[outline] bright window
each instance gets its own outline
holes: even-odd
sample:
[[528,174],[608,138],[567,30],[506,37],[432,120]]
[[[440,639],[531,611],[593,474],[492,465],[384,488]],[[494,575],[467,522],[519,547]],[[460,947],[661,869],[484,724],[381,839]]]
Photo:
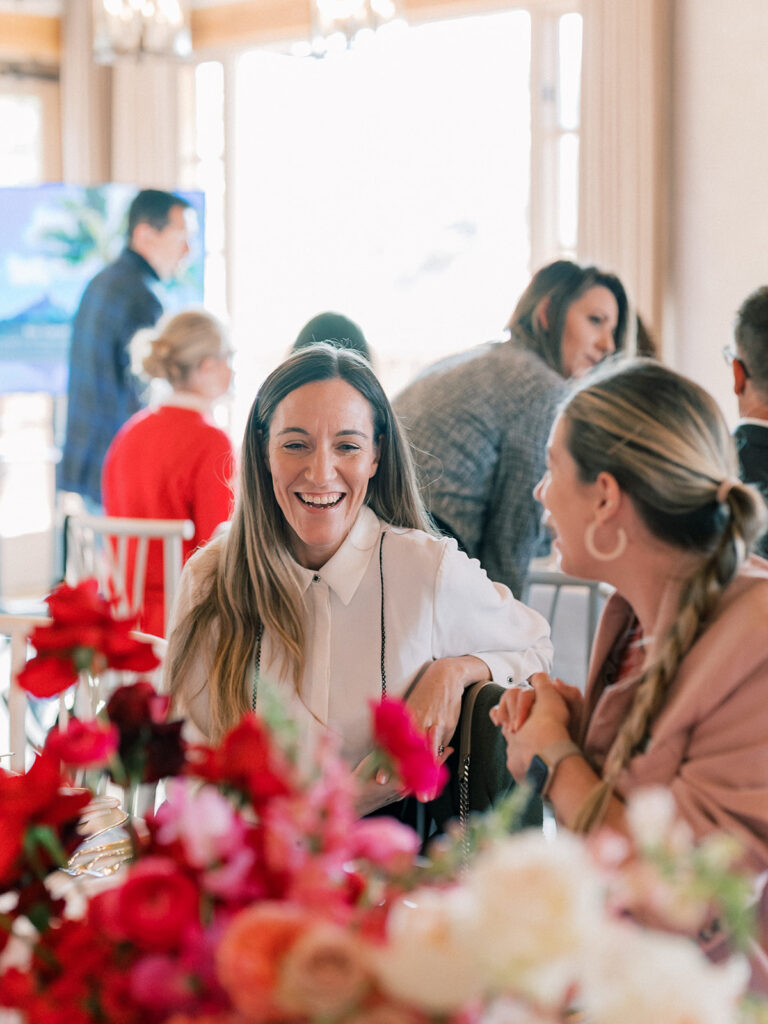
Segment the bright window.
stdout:
[[[302,325],[317,312],[336,309],[359,322],[375,351],[384,386],[394,394],[423,364],[499,335],[535,262],[573,254],[576,245],[581,18],[559,5],[554,14],[516,10],[417,26],[322,60],[263,49],[242,54],[225,74],[220,65],[200,65],[197,80],[197,184],[206,188],[209,210],[226,199],[231,231],[224,244],[228,258],[230,311],[238,354],[234,427],[239,430],[259,382],[284,356]],[[221,129],[225,82],[228,87],[226,131]]]

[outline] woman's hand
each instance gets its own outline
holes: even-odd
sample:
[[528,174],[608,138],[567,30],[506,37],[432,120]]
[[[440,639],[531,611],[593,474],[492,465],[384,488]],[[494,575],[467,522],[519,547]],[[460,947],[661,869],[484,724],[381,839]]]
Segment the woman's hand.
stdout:
[[580,695],[574,687],[570,687],[558,680],[553,681],[546,673],[535,673],[531,678],[532,689],[511,688],[503,694],[499,703],[491,712],[492,721],[501,727],[507,744],[507,766],[516,781],[522,781],[533,756],[554,742],[571,737],[571,721],[573,707]]
[[465,688],[474,682],[490,679],[490,669],[481,659],[469,655],[465,656],[440,658],[430,663],[420,676],[405,701],[418,726],[429,738],[436,758],[444,759],[452,749],[448,746],[457,726],[461,709],[461,700]]
[[[397,779],[391,779],[385,770],[380,768],[372,778],[372,773],[378,757],[374,752],[364,758],[353,771],[353,775],[358,781],[358,791],[356,799],[356,812],[361,816],[369,813],[402,798],[405,794],[399,787]],[[436,758],[441,764],[445,762],[453,749],[448,747]],[[427,800],[427,796],[416,793],[415,797],[423,802]]]
[[356,809],[358,814],[362,816],[401,798],[402,794],[397,785],[397,780],[392,780],[381,770],[372,778],[373,767],[377,756],[373,753],[366,756],[353,771],[353,775],[358,781],[358,791],[356,799]]

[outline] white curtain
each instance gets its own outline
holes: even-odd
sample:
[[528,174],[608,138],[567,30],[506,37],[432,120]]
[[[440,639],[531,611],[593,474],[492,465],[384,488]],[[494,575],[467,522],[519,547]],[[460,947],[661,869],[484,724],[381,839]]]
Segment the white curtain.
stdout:
[[91,25],[91,0],[68,0],[62,11],[61,107],[62,129],[62,176],[65,183],[90,185],[109,182],[111,171],[109,129],[111,82],[110,69],[95,65],[92,60]]
[[65,181],[78,184],[96,184],[110,181],[130,183],[140,187],[175,188],[179,182],[179,64],[153,57],[138,61],[124,60],[110,67],[97,66],[92,59],[91,0],[68,0],[63,9],[62,107],[64,159],[63,176]]
[[581,261],[592,262],[618,273],[630,293],[630,299],[657,341],[661,341],[665,279],[667,275],[670,164],[671,0],[583,0],[583,56],[578,257]]

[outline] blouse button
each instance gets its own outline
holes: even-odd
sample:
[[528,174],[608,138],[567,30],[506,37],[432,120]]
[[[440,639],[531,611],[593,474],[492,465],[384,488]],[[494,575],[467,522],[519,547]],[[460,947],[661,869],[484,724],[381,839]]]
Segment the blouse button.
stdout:
[[320,582],[321,578],[319,574],[315,573],[313,576],[313,582],[318,583],[316,582]]

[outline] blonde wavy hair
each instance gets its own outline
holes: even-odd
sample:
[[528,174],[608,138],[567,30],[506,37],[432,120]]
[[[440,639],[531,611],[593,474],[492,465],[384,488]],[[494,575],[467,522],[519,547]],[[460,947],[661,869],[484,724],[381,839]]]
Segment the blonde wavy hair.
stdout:
[[213,316],[202,310],[188,310],[161,320],[155,328],[145,329],[137,333],[131,343],[133,363],[139,365],[147,376],[166,380],[174,387],[183,387],[192,372],[199,367],[206,358],[223,356],[229,353],[229,345],[223,325]]
[[436,532],[420,497],[409,447],[381,385],[362,355],[322,342],[291,355],[263,383],[250,410],[242,450],[239,492],[230,528],[220,545],[218,557],[202,587],[202,599],[172,631],[168,647],[169,683],[172,697],[180,690],[184,676],[199,658],[204,639],[215,635],[215,652],[208,679],[211,732],[215,740],[235,724],[250,707],[250,693],[246,684],[259,635],[265,630],[276,640],[298,691],[305,666],[306,646],[303,598],[290,548],[289,529],[275,495],[267,458],[270,423],[278,405],[288,394],[308,383],[342,378],[366,398],[372,408],[374,432],[380,447],[378,470],[369,482],[365,503],[388,525]]
[[679,665],[714,610],[723,591],[733,579],[764,525],[765,508],[756,490],[737,480],[737,461],[733,441],[718,406],[709,394],[691,381],[652,360],[636,359],[601,372],[567,399],[562,411],[567,423],[567,445],[582,481],[593,482],[602,471],[612,474],[623,491],[627,493],[648,528],[658,539],[701,556],[693,573],[684,581],[675,619],[658,642],[637,683],[633,703],[606,756],[601,781],[578,812],[575,828],[586,832],[601,821],[622,770],[644,742],[664,702]]

